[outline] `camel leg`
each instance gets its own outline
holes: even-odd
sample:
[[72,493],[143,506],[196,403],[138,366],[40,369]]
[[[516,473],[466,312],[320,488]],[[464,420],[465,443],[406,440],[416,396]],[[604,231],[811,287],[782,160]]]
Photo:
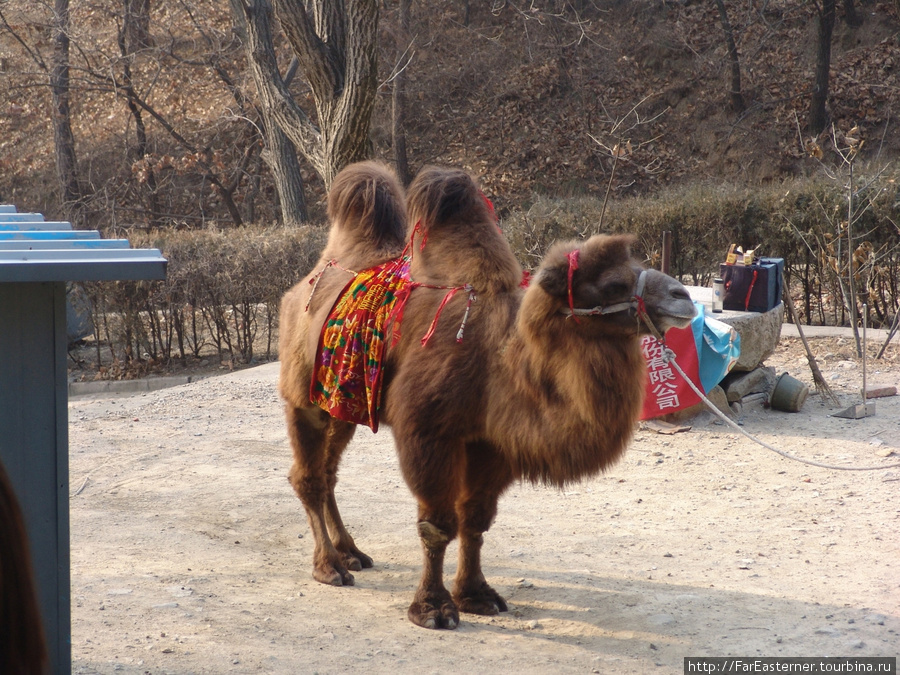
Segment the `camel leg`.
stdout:
[[448,529],[443,529],[422,518],[420,509],[420,517],[417,527],[424,551],[424,566],[421,580],[413,601],[408,610],[408,617],[414,624],[431,629],[447,628],[454,629],[459,625],[459,614],[451,595],[443,584],[443,567],[446,548],[452,538]]
[[334,498],[329,486],[327,467],[329,454],[337,452],[339,460],[340,451],[333,447],[328,453],[331,419],[325,412],[315,408],[296,408],[288,403],[286,410],[288,433],[294,453],[294,462],[289,475],[289,480],[305,508],[314,540],[313,577],[319,582],[332,585],[353,585],[354,580],[344,563],[344,558],[334,546],[328,532],[326,513],[329,497]]
[[419,502],[417,529],[423,548],[424,558],[423,573],[413,601],[408,610],[408,618],[416,625],[431,629],[455,629],[459,623],[459,614],[451,595],[444,585],[443,570],[446,547],[457,533],[457,519],[454,506],[457,487],[459,481],[457,475],[458,455],[453,447],[425,449],[425,444],[405,443],[398,447],[403,472],[409,487]]
[[459,561],[453,595],[460,611],[481,615],[492,615],[507,611],[507,605],[503,597],[488,584],[481,569],[481,550],[483,543],[483,533],[488,530],[496,514],[498,498],[513,480],[508,466],[492,446],[485,444],[468,444],[467,449],[467,462],[464,486],[457,508],[459,520]]
[[337,470],[343,452],[355,432],[355,425],[333,419],[329,423],[329,432],[326,439],[326,474],[328,490],[326,502],[325,519],[333,546],[341,556],[343,564],[348,570],[356,571],[373,567],[373,559],[357,548],[352,537],[346,529],[339,511],[334,493],[337,482]]

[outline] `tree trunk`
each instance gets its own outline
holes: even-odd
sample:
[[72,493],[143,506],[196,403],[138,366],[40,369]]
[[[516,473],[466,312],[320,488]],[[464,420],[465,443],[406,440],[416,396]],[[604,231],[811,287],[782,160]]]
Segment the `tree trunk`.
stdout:
[[269,55],[275,51],[266,48],[266,36],[259,31],[256,16],[263,13],[262,0],[235,0],[246,17],[248,44],[252,55],[251,64],[264,109],[270,110],[278,125],[319,173],[328,189],[336,174],[347,164],[367,158],[370,153],[369,128],[377,90],[377,71],[376,44],[378,17],[377,0],[347,0],[341,3],[330,0],[276,0],[275,6],[282,26],[314,95],[317,126],[291,96]]
[[412,178],[408,160],[405,131],[407,110],[406,91],[406,79],[405,70],[411,59],[410,18],[411,0],[399,0],[399,25],[397,43],[398,62],[396,66],[398,70],[394,78],[392,93],[392,140],[397,174],[403,185],[409,185]]
[[150,29],[150,0],[124,0],[123,27],[127,52],[131,53],[151,46]]
[[843,0],[843,3],[846,21],[849,26],[855,28],[861,26],[863,22],[863,15],[857,12],[855,4],[855,0]]
[[[283,223],[287,226],[295,226],[308,221],[308,212],[304,192],[304,186],[294,144],[280,127],[270,106],[273,102],[272,97],[265,96],[266,84],[260,81],[261,77],[277,77],[286,93],[288,84],[279,75],[270,26],[272,10],[268,0],[255,0],[250,7],[239,0],[232,0],[231,4],[236,26],[243,39],[252,74],[261,98],[262,106],[261,114],[266,147],[262,155],[272,173],[278,194]],[[265,68],[253,64],[264,63]]]
[[71,126],[69,72],[69,0],[55,0],[54,21],[54,42],[53,63],[50,80],[53,101],[52,118],[54,133],[57,174],[61,189],[64,213],[70,213],[74,204],[81,198],[77,177],[77,166],[74,137]]
[[716,0],[722,26],[725,36],[726,43],[731,70],[731,82],[729,96],[732,109],[737,113],[743,112],[746,108],[745,102],[742,93],[739,57],[734,37],[734,32],[729,20],[724,2],[724,0]]
[[[135,43],[129,35],[133,32],[131,23],[140,19],[129,11],[129,4],[136,0],[126,0],[122,26],[119,32],[118,41],[123,66],[122,81],[127,104],[135,125],[137,144],[133,151],[135,157],[142,159],[148,155],[148,139],[141,109],[137,103],[133,83],[131,67],[131,57]],[[149,214],[148,223],[151,227],[160,226],[162,219],[158,191],[158,186],[153,168],[149,166],[147,172],[146,184],[147,188],[147,210]]]
[[809,114],[808,128],[811,134],[817,135],[825,128],[827,121],[826,102],[828,97],[830,70],[831,44],[835,18],[835,0],[822,0],[822,5],[817,4],[818,12],[818,35],[815,79]]
[[295,146],[272,118],[264,113],[264,125],[266,140],[266,149],[263,154],[263,158],[272,172],[278,193],[283,224],[289,227],[295,227],[309,220],[308,212],[304,192],[304,185],[301,174]]

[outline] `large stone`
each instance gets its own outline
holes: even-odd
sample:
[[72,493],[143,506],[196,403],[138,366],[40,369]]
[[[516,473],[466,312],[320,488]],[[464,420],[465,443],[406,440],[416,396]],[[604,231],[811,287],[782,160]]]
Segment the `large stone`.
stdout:
[[729,402],[739,401],[750,394],[771,392],[775,385],[776,381],[775,369],[770,367],[758,367],[751,371],[744,371],[732,372],[725,376],[721,384]]
[[762,313],[756,312],[724,311],[711,314],[711,289],[702,287],[688,287],[692,299],[704,303],[708,315],[733,327],[741,338],[741,354],[732,371],[752,371],[774,352],[779,342],[784,312],[784,305],[780,304],[768,312]]
[[[708,407],[705,402],[701,401],[693,406],[671,413],[666,414],[662,418],[664,421],[672,423],[681,423],[695,418],[700,414],[708,411]],[[717,409],[730,418],[734,418],[734,414],[730,406],[724,391],[720,386],[715,386],[706,395],[707,398]]]
[[737,371],[750,371],[754,369],[774,353],[780,339],[784,308],[781,304],[766,313],[744,312],[724,312],[718,318],[725,323],[733,326],[741,337],[741,355],[732,370]]

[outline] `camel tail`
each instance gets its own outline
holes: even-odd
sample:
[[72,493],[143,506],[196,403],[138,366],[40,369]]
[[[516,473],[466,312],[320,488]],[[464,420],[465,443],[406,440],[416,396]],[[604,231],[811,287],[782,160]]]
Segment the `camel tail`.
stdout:
[[332,241],[341,241],[341,249],[364,247],[371,253],[383,253],[388,256],[397,255],[404,248],[407,222],[404,190],[393,171],[387,165],[374,161],[366,161],[349,165],[335,177],[328,198],[328,217],[332,224]]

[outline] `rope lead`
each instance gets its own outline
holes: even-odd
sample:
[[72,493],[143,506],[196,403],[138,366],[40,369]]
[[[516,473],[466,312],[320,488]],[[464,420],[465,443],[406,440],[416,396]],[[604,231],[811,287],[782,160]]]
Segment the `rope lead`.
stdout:
[[684,372],[676,361],[676,354],[666,346],[664,339],[653,324],[646,312],[642,311],[639,315],[655,338],[663,348],[663,357],[667,363],[671,363],[690,388],[697,394],[708,408],[727,425],[751,440],[785,458],[809,465],[830,470],[851,471],[872,471],[883,470],[900,467],[900,463],[878,466],[861,467],[832,465],[801,458],[779,449],[749,433],[737,424],[715,406]]

